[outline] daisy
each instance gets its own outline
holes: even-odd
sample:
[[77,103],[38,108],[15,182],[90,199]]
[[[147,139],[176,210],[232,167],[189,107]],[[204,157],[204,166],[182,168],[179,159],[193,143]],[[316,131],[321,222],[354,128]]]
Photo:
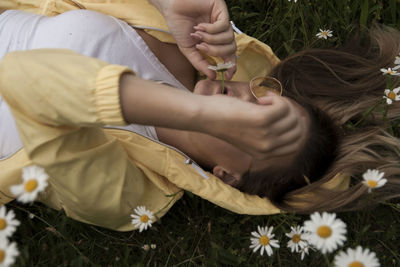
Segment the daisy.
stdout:
[[19,221],[15,219],[15,215],[13,210],[9,210],[8,213],[5,206],[1,206],[0,209],[0,238],[5,238],[9,237],[15,232],[16,228],[20,223]]
[[48,176],[44,169],[36,165],[33,165],[28,167],[23,168],[22,175],[23,183],[18,185],[14,185],[10,187],[11,193],[17,197],[17,200],[23,203],[29,203],[34,201],[39,193],[43,191],[47,187],[48,183],[47,182]]
[[371,193],[372,189],[381,187],[386,184],[387,180],[388,179],[383,178],[384,174],[384,172],[379,172],[379,171],[375,169],[373,170],[369,169],[363,174],[363,178],[364,180],[362,183],[366,186],[368,187],[368,192]]
[[213,65],[209,65],[208,68],[209,69],[219,72],[223,72],[235,66],[235,64],[231,62],[228,62],[224,63],[219,63],[215,66]]
[[131,223],[135,225],[135,227],[139,228],[139,232],[142,232],[143,230],[147,230],[148,226],[149,228],[151,227],[154,220],[154,217],[153,212],[152,212],[148,210],[143,206],[139,206],[133,211],[137,214],[133,214],[129,215],[133,218]]
[[[295,4],[297,1],[298,0],[294,0]],[[287,0],[290,2],[291,2],[291,0]]]
[[323,254],[334,251],[337,247],[342,245],[346,239],[345,235],[347,231],[346,228],[346,224],[341,220],[336,218],[336,213],[329,214],[331,213],[324,212],[321,214],[316,212],[310,215],[311,220],[305,221],[304,224],[304,229],[307,234],[305,235],[308,242],[322,252]]
[[263,255],[265,249],[267,253],[270,257],[273,253],[271,246],[276,247],[274,248],[279,248],[279,245],[277,240],[273,239],[274,235],[275,234],[272,234],[273,229],[272,225],[271,227],[263,227],[257,226],[258,230],[258,232],[254,231],[250,234],[254,237],[250,238],[252,244],[249,246],[255,253],[261,247],[260,254]]
[[142,247],[143,250],[148,251],[149,251],[150,247],[148,244],[144,244]]
[[384,68],[380,69],[380,70],[384,76],[385,75],[400,76],[400,72],[399,74],[396,69],[388,68],[387,69]]
[[157,245],[156,247],[156,244],[152,244],[150,245],[151,249],[156,249]]
[[388,89],[385,89],[384,92],[385,96],[382,97],[385,99],[386,99],[386,103],[389,105],[393,103],[393,101],[400,101],[400,96],[399,91],[400,93],[400,87],[397,87],[392,90]]
[[317,37],[320,39],[328,39],[328,37],[332,37],[333,36],[332,33],[334,33],[330,30],[325,30],[319,29],[319,33],[316,34],[316,38]]
[[337,254],[334,259],[334,265],[337,267],[341,267],[345,266],[348,267],[352,266],[375,267],[379,267],[380,265],[375,253],[371,252],[367,249],[363,250],[364,249],[360,246],[356,246],[358,247],[355,249],[349,248],[347,249],[347,253],[342,251]]
[[8,239],[6,238],[0,238],[0,266],[8,266],[12,265],[15,261],[16,258],[19,254],[19,250],[18,252],[16,244],[15,242],[9,243]]
[[292,253],[294,252],[298,252],[303,248],[307,246],[307,243],[303,236],[302,236],[304,232],[303,227],[299,226],[295,226],[297,227],[291,227],[291,231],[290,233],[286,233],[286,236],[290,238],[290,239],[287,244],[287,247],[290,248]]

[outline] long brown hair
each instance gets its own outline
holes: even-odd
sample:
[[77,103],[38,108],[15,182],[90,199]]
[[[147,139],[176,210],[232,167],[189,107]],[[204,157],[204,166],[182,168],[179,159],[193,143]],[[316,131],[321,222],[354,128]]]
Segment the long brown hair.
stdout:
[[[272,72],[272,76],[280,80],[287,95],[293,97],[300,96],[306,98],[333,118],[340,127],[342,132],[338,146],[336,159],[321,179],[303,187],[286,193],[275,205],[286,211],[309,212],[320,210],[333,211],[355,209],[382,200],[400,196],[400,140],[394,136],[392,125],[400,120],[400,102],[395,102],[389,106],[385,116],[378,106],[368,114],[368,110],[382,100],[386,86],[386,77],[382,75],[381,68],[393,67],[395,58],[400,52],[400,31],[387,27],[374,25],[372,29],[368,31],[366,38],[361,38],[361,34],[356,34],[356,37],[343,47],[326,49],[310,49],[299,52],[289,57],[278,64]],[[368,195],[367,187],[362,184],[362,174],[368,169],[377,169],[385,173],[384,177],[389,181],[384,187],[374,190],[372,194]],[[351,178],[350,187],[344,190],[336,191],[325,189],[322,185],[335,177],[339,173]]]

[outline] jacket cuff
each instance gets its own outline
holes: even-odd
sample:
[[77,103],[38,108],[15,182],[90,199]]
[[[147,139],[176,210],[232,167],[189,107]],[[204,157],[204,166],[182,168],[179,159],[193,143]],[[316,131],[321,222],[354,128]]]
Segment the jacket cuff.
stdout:
[[101,69],[98,73],[96,78],[95,89],[95,101],[97,114],[99,119],[103,124],[108,125],[117,125],[119,126],[128,124],[123,118],[120,103],[119,88],[119,84],[120,78],[123,73],[134,73],[131,69],[125,66],[115,65],[107,65]]

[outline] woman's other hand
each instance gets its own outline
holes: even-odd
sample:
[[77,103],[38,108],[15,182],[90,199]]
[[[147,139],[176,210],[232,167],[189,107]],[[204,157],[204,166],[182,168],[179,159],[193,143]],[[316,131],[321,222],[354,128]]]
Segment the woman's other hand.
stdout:
[[[150,2],[158,8],[165,18],[168,25],[169,29],[176,40],[178,47],[196,69],[202,72],[211,79],[215,79],[216,73],[208,68],[209,64],[203,55],[202,52],[212,56],[216,56],[220,57],[226,62],[236,63],[236,45],[232,28],[229,19],[228,11],[224,0],[151,0]],[[232,77],[236,70],[236,66],[226,71],[226,76],[228,80]]]
[[[305,110],[299,105],[292,100],[272,93],[256,101],[250,96],[249,96],[245,87],[249,83],[242,83],[242,88],[227,85],[231,88],[231,99],[219,93],[220,87],[211,82],[204,81],[196,85],[195,92],[205,95],[210,95],[217,91],[217,95],[210,97],[207,102],[207,108],[203,109],[205,114],[199,118],[208,118],[208,120],[198,124],[207,128],[200,131],[211,134],[232,144],[258,159],[264,159],[282,156],[295,153],[299,151],[303,145],[308,132],[308,116]],[[238,101],[237,97],[245,101]],[[212,110],[214,114],[207,114],[211,112]]]

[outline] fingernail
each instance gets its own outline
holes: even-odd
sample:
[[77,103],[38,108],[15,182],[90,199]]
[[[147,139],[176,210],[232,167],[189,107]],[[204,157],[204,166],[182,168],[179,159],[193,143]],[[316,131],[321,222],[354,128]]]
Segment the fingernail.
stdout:
[[196,48],[203,51],[208,51],[208,50],[207,46],[206,46],[202,44],[198,44],[197,43]]
[[193,27],[196,31],[205,31],[205,28],[201,26],[197,25]]
[[203,38],[200,34],[196,33],[190,33],[191,36],[199,40],[202,40]]

